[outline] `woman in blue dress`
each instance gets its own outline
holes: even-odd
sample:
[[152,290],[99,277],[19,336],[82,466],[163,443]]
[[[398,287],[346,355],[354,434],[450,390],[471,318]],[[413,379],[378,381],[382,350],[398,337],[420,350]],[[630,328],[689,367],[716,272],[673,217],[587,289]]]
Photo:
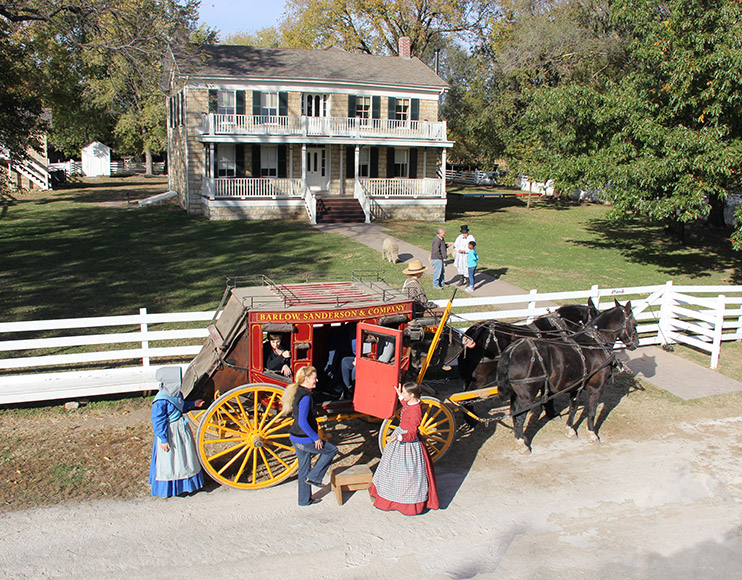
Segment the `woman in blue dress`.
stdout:
[[160,383],[159,392],[155,397],[152,407],[152,423],[155,436],[154,439],[149,478],[152,496],[168,497],[196,491],[203,486],[203,472],[199,461],[194,439],[184,414],[194,408],[201,408],[205,402],[200,399],[194,402],[185,401],[181,392],[182,372],[179,367],[160,368],[156,374],[156,378]]

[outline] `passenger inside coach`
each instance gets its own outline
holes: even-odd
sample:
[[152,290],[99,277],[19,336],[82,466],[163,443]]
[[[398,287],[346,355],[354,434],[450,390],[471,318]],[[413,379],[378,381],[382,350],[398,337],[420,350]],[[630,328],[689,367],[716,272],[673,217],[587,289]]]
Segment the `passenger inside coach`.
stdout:
[[263,344],[263,366],[264,370],[272,371],[286,377],[291,377],[291,367],[290,352],[284,348],[284,340],[282,334],[276,333],[269,333],[268,338]]

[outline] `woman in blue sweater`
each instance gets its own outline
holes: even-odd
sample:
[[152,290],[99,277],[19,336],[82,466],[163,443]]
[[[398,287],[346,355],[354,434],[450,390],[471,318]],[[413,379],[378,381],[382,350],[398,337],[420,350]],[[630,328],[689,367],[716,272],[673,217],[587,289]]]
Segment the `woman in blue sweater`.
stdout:
[[[299,464],[298,473],[298,505],[303,506],[311,505],[320,501],[311,497],[311,486],[322,487],[322,481],[330,464],[338,451],[336,446],[320,437],[316,419],[316,412],[313,397],[313,392],[317,382],[317,370],[312,366],[307,366],[300,369],[296,374],[295,382],[286,387],[282,399],[282,414],[292,414],[294,421],[290,428],[290,439],[295,449]],[[312,455],[320,455],[313,469],[311,465]]]

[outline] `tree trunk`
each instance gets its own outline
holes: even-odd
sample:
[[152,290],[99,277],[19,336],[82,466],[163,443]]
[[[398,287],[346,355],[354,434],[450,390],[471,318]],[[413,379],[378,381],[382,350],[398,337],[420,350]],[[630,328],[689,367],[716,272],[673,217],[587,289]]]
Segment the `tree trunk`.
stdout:
[[145,155],[145,175],[149,176],[153,176],[153,159],[151,151],[149,149],[145,149],[144,153]]

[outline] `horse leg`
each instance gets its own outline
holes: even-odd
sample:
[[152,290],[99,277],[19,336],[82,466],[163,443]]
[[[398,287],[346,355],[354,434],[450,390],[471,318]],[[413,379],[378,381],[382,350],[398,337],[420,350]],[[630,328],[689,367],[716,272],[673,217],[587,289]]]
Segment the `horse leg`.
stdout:
[[603,388],[591,388],[588,393],[587,410],[587,423],[588,439],[593,443],[600,443],[600,439],[595,429],[595,418],[597,409],[602,393]]
[[575,390],[574,392],[570,393],[570,400],[569,411],[567,420],[566,425],[566,431],[565,431],[567,438],[573,439],[577,437],[577,433],[574,427],[574,418],[576,413],[578,394],[579,396],[579,390]]
[[[555,407],[554,399],[549,399],[544,405],[544,411],[548,419],[549,420],[554,419],[557,415]],[[546,394],[548,395],[548,391]]]
[[517,414],[517,396],[512,394],[511,399],[510,411],[513,419],[513,428],[516,445],[516,450],[521,454],[526,454],[530,453],[530,448],[525,439],[524,431],[524,427],[528,412]]

